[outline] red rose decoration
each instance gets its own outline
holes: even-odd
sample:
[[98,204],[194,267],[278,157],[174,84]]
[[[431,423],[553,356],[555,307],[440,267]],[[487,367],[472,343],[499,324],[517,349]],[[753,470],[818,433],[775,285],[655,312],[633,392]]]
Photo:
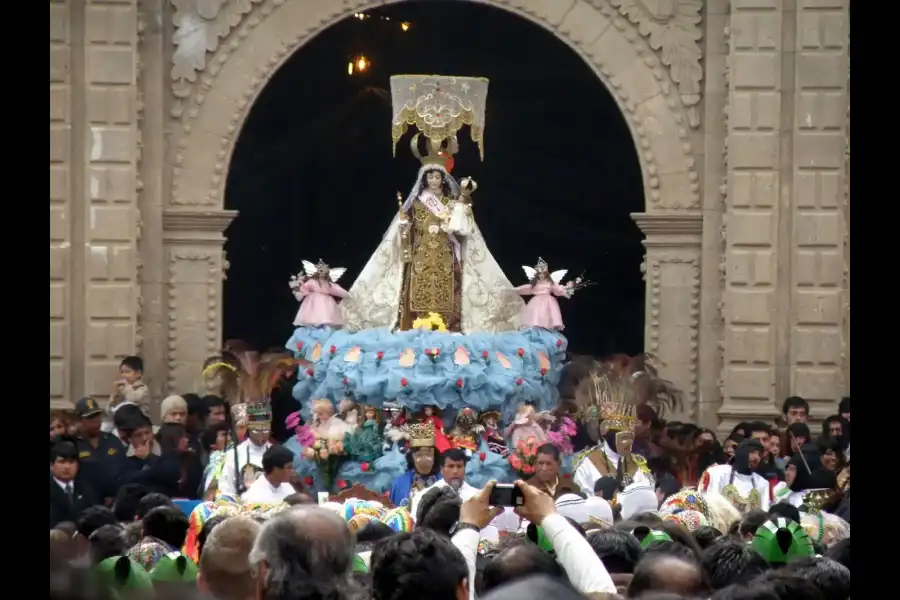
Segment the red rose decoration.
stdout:
[[346,378],[343,378],[343,383],[346,387],[349,383],[349,382],[348,378],[344,377]]
[[479,455],[480,460],[483,461],[486,459],[486,453],[484,452],[480,452]]
[[463,379],[459,378],[458,380],[457,378],[456,384],[458,388],[462,388],[464,385]]
[[436,356],[440,356],[440,350],[439,348],[435,348],[433,351],[434,355]]
[[361,471],[365,472],[369,471],[371,465],[367,462],[361,462],[360,467]]
[[525,351],[523,348],[518,348],[517,350],[517,354],[520,358],[523,357],[524,357]]
[[339,489],[343,489],[349,486],[346,480],[340,479],[336,481],[336,484]]
[[522,379],[521,377],[517,379],[516,382],[517,385],[522,385],[523,381],[523,377]]
[[405,378],[401,378],[400,383],[402,387],[406,387],[408,384],[408,380]]
[[541,374],[541,376],[545,376],[547,373],[547,368],[541,368],[540,372]]
[[558,339],[556,343],[557,348],[562,346],[562,340],[560,339]]
[[313,478],[310,476],[306,476],[303,481],[305,485],[310,486],[312,486],[314,482]]
[[314,373],[313,369],[310,368],[306,370],[308,376],[311,377],[315,374]]
[[384,352],[382,351],[378,351],[376,355],[377,360],[379,360],[383,359],[384,355]]
[[482,355],[483,359],[487,360],[489,357],[489,352],[485,350],[485,351],[482,352]]
[[297,351],[302,350],[303,346],[303,342],[297,342]]
[[332,345],[329,350],[330,354],[334,354],[336,351],[336,346]]

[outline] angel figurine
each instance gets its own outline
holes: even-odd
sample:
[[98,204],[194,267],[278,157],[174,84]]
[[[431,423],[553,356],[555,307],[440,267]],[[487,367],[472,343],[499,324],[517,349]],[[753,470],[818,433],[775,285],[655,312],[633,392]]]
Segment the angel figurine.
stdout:
[[309,261],[302,261],[304,273],[300,279],[295,275],[291,277],[289,284],[295,297],[301,304],[293,324],[297,326],[305,326],[309,327],[328,326],[335,328],[343,327],[343,316],[335,298],[343,299],[349,296],[348,292],[336,283],[345,272],[345,268],[331,268],[321,260],[315,265]]
[[535,267],[523,266],[526,275],[529,279],[529,283],[515,288],[518,294],[524,296],[529,295],[533,296],[523,309],[520,321],[520,328],[540,327],[545,329],[561,331],[564,327],[558,302],[555,297],[563,297],[570,298],[575,290],[574,281],[562,286],[560,282],[568,271],[564,269],[550,272],[548,265],[540,256]]

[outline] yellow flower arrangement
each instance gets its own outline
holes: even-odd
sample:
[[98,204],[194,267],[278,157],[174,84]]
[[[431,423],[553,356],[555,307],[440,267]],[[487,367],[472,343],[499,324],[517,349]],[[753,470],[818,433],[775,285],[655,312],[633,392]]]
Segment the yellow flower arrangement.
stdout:
[[445,323],[439,313],[430,312],[426,317],[421,317],[415,320],[412,325],[413,329],[424,329],[432,331],[447,332],[447,328]]

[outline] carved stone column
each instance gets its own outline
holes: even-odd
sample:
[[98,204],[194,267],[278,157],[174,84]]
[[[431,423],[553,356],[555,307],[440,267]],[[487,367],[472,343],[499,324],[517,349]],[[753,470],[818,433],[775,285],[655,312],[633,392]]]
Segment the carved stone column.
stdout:
[[163,230],[164,252],[167,265],[167,351],[168,393],[192,391],[196,388],[203,361],[221,348],[222,281],[227,269],[223,248],[225,239],[223,232],[237,215],[237,211],[217,210],[203,211],[167,210],[163,212]]
[[645,312],[645,350],[657,356],[664,364],[661,375],[670,380],[685,393],[685,404],[679,412],[678,417],[693,420],[698,412],[701,270],[702,212],[677,213],[637,213],[631,215],[646,237],[643,243],[647,251],[643,267],[647,284]]

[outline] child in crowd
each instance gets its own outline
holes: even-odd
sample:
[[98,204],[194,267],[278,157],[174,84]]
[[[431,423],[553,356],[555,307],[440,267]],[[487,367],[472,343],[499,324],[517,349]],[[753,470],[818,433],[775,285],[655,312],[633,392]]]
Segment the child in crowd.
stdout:
[[113,384],[113,391],[110,396],[107,413],[102,427],[102,431],[109,432],[113,430],[113,416],[120,407],[129,404],[137,405],[144,414],[149,416],[149,405],[150,401],[149,390],[142,380],[144,367],[142,358],[138,356],[128,356],[121,361],[119,368],[119,377]]

